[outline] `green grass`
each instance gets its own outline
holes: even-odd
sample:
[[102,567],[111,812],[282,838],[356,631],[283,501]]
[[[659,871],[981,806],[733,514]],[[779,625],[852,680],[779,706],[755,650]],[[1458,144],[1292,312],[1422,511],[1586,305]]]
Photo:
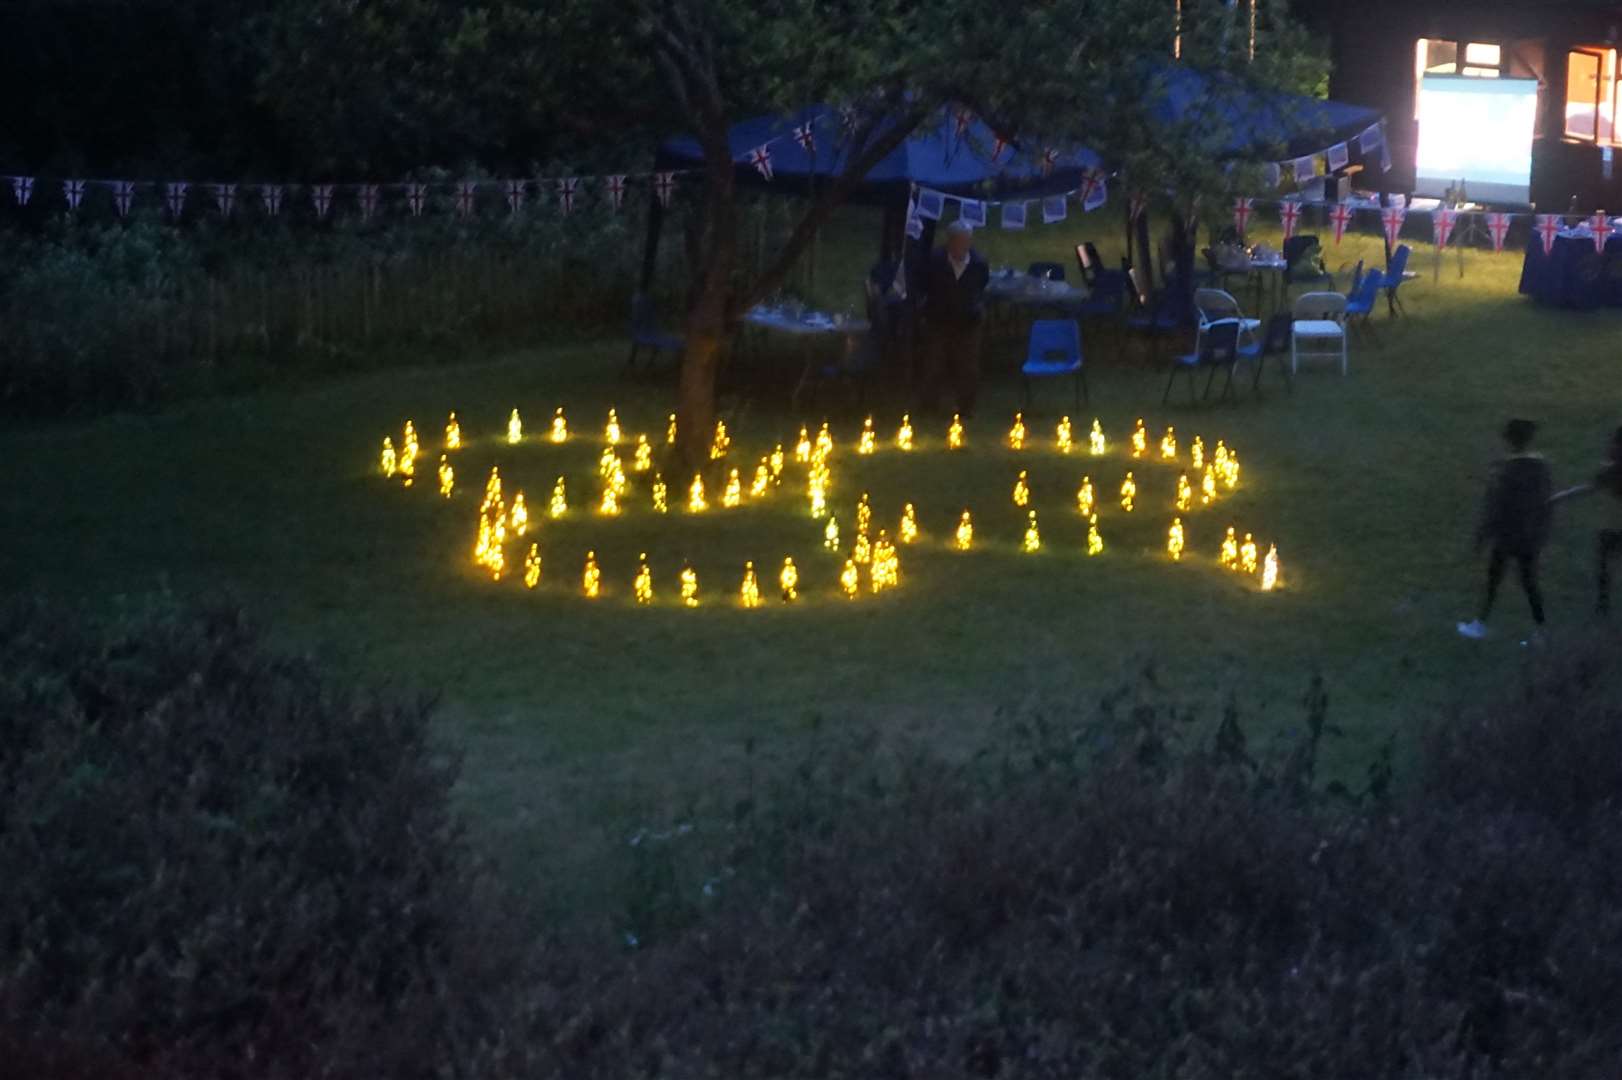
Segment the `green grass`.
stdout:
[[[445,728],[467,752],[462,801],[485,847],[553,903],[573,902],[627,821],[657,819],[742,784],[744,742],[783,751],[814,726],[919,733],[947,751],[973,745],[999,711],[1082,707],[1152,661],[1165,694],[1210,713],[1235,694],[1256,738],[1287,731],[1312,672],[1326,677],[1333,718],[1349,732],[1328,759],[1331,774],[1354,779],[1382,740],[1522,661],[1513,639],[1528,619],[1513,588],[1500,605],[1501,638],[1483,645],[1457,640],[1451,624],[1475,606],[1480,576],[1468,545],[1482,481],[1506,416],[1536,417],[1561,484],[1586,476],[1617,417],[1614,313],[1549,313],[1514,295],[1520,256],[1470,252],[1463,281],[1451,254],[1434,284],[1429,248],[1419,247],[1405,321],[1379,321],[1385,347],[1354,346],[1350,378],[1318,369],[1234,407],[1159,406],[1164,373],[1104,335],[1090,337],[1092,406],[1075,419],[1079,441],[1096,414],[1112,440],[1106,461],[1056,455],[1050,436],[1069,389],[1040,388],[1026,454],[1000,445],[1019,394],[1006,372],[1018,345],[990,349],[993,374],[962,455],[942,450],[943,419],[916,417],[920,448],[908,456],[887,448],[903,403],[873,400],[883,450],[869,459],[853,455],[860,418],[849,404],[827,401],[838,441],[831,501],[848,536],[857,494],[871,492],[876,522],[892,529],[903,500],[916,503],[926,538],[902,554],[902,588],[850,604],[834,594],[836,568],[805,508],[801,467],[765,503],[693,517],[682,511],[686,477],[671,476],[672,514],[654,516],[640,486],[617,521],[583,512],[610,403],[628,432],[662,436],[670,384],[619,379],[620,343],[536,350],[469,366],[412,368],[309,388],[193,403],[165,413],[6,433],[0,440],[0,578],[8,592],[34,588],[104,606],[164,588],[185,597],[225,590],[242,598],[283,637],[369,679],[443,693]],[[1174,566],[1162,554],[1175,471],[1138,463],[1139,510],[1128,518],[1115,505],[1127,433],[1140,415],[1152,431],[1227,440],[1244,462],[1240,490],[1186,516],[1190,556]],[[555,476],[567,475],[574,507],[566,519],[539,525],[546,580],[530,594],[513,574],[492,585],[469,562],[482,480],[494,463],[539,517]],[[1590,527],[1611,509],[1593,502],[1563,514],[1545,566],[1557,633],[1588,633]],[[728,396],[735,460],[745,466],[823,415],[791,416],[781,379],[752,397]],[[1289,588],[1268,596],[1211,564],[1227,524],[1280,544]],[[987,231],[980,244],[994,262],[1060,257],[1081,237],[1109,240],[1119,219],[1099,216],[1014,236]],[[870,220],[853,212],[831,228],[819,257],[819,296],[856,277],[868,258]],[[376,446],[409,416],[425,438],[422,479],[408,492],[377,477]],[[803,568],[803,602],[741,611],[734,598],[744,559],[756,560],[768,597],[785,554]],[[447,504],[430,483],[447,410],[456,409],[473,444],[455,456],[459,490]],[[500,434],[515,404],[538,435],[555,406],[565,406],[577,437],[561,449],[533,438],[510,448]],[[1107,553],[1088,560],[1072,497],[1083,472],[1098,483]],[[1018,468],[1029,470],[1045,546],[1037,555],[1017,551],[1024,518],[1008,498]],[[646,610],[629,601],[638,552],[649,552],[661,598]],[[604,567],[605,597],[583,601],[577,583],[588,546]],[[961,555],[944,543],[962,506],[974,510],[976,550]],[[705,603],[692,611],[674,601],[682,560],[698,569]],[[1379,257],[1377,238],[1349,236],[1329,261]]]

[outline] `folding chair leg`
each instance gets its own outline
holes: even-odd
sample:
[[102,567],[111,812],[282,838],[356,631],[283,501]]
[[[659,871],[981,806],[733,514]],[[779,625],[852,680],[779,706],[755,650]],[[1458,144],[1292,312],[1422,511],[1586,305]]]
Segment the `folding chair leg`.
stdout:
[[638,353],[638,345],[634,341],[631,345],[628,358],[624,369],[628,373],[634,372]]
[[1212,365],[1209,372],[1206,386],[1203,391],[1202,400],[1208,400],[1211,388],[1214,383],[1214,379],[1217,369],[1215,365]]
[[1164,405],[1168,403],[1171,390],[1178,372],[1176,368],[1173,368],[1169,376],[1165,391],[1163,395],[1162,404]]
[[1233,375],[1237,364],[1229,364],[1227,367],[1227,375],[1223,391],[1219,398],[1219,402],[1227,399],[1232,392],[1233,386]]

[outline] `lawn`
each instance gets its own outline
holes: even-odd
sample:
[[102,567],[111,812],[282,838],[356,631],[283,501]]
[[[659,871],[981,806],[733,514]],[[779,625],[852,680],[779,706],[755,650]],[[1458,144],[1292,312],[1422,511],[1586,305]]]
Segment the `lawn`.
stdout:
[[[1418,244],[1406,319],[1379,322],[1385,347],[1355,346],[1348,379],[1321,368],[1233,406],[1159,405],[1165,371],[1103,333],[1089,334],[1092,404],[1074,419],[1078,449],[1063,457],[1051,443],[1069,388],[1040,387],[1024,453],[1003,446],[1020,393],[1008,373],[1017,344],[988,350],[994,368],[961,453],[943,449],[946,418],[913,416],[919,446],[909,455],[890,446],[905,403],[881,392],[870,401],[881,449],[869,458],[853,453],[862,415],[835,397],[805,416],[790,415],[781,377],[723,400],[745,486],[760,455],[828,416],[837,442],[829,500],[849,539],[857,495],[870,492],[876,524],[893,530],[903,501],[915,503],[924,537],[901,552],[901,587],[847,602],[805,501],[803,465],[767,498],[724,511],[712,477],[708,513],[685,513],[686,476],[669,475],[671,513],[653,514],[639,476],[618,519],[589,514],[603,422],[612,405],[627,433],[662,442],[670,381],[622,379],[620,341],[541,349],[456,366],[416,367],[289,391],[196,402],[168,411],[0,435],[0,582],[111,607],[158,592],[236,595],[281,636],[373,681],[441,694],[446,732],[466,753],[462,800],[482,846],[553,903],[577,902],[593,867],[636,824],[664,825],[694,803],[743,785],[744,744],[790,753],[810,730],[872,729],[921,736],[949,752],[974,745],[1003,712],[1079,710],[1152,663],[1161,692],[1211,718],[1232,694],[1259,745],[1291,728],[1312,674],[1322,673],[1343,738],[1330,751],[1330,774],[1354,781],[1384,739],[1409,735],[1428,712],[1498,685],[1523,662],[1524,600],[1511,588],[1500,607],[1497,640],[1465,643],[1451,629],[1476,604],[1479,572],[1468,543],[1483,479],[1508,415],[1539,419],[1559,484],[1586,477],[1617,420],[1617,315],[1541,311],[1515,294],[1520,255],[1470,252],[1462,281],[1451,253],[1434,283],[1430,248]],[[1244,465],[1239,488],[1185,515],[1189,553],[1175,565],[1163,553],[1176,468],[1125,458],[1127,434],[1141,416],[1154,444],[1169,423],[1182,438],[1234,446]],[[545,560],[541,587],[524,589],[514,544],[507,577],[495,584],[470,561],[481,490],[492,464],[541,520],[555,477],[566,476],[572,510],[534,530]],[[1591,527],[1611,510],[1595,501],[1563,512],[1546,566],[1555,640],[1589,632]],[[1062,258],[1079,239],[1110,240],[1119,217],[1098,215],[1013,236],[988,229],[980,245],[994,263]],[[838,305],[868,257],[871,220],[853,211],[831,227],[819,255],[817,296]],[[1213,564],[1227,525],[1280,545],[1287,587],[1271,594]],[[377,445],[410,417],[424,440],[418,482],[408,491],[379,477]],[[469,445],[454,455],[458,490],[441,500],[432,481],[446,413],[456,409]],[[1073,496],[1083,473],[1097,484],[1106,552],[1089,559]],[[1027,469],[1043,535],[1040,553],[1019,551],[1026,518],[1009,497],[1017,471]],[[767,604],[744,611],[735,598],[745,559],[759,568]],[[772,584],[785,555],[802,568],[801,602],[782,605]],[[658,602],[639,608],[629,596],[639,552],[654,569]],[[689,610],[676,599],[676,573],[687,559],[699,574],[702,604]],[[604,596],[587,602],[578,585],[587,548],[603,566]],[[1329,262],[1378,257],[1378,238],[1348,235]],[[975,515],[975,549],[952,551],[949,533],[965,505]],[[1096,415],[1111,440],[1105,459],[1087,455],[1084,432]],[[560,405],[575,435],[561,447],[539,437]],[[1128,467],[1139,481],[1138,510],[1123,514],[1115,494]],[[503,434],[510,409],[521,408],[530,437],[511,447]]]

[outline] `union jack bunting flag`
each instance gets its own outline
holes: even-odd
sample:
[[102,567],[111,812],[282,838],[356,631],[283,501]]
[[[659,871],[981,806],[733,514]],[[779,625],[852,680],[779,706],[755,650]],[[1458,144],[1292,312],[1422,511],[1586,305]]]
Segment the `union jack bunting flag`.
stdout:
[[236,183],[218,183],[213,185],[213,191],[218,209],[223,216],[231,216],[234,211],[237,187]]
[[369,220],[374,214],[377,208],[379,196],[379,187],[375,184],[364,184],[359,186],[358,195],[358,200],[363,220]]
[[618,211],[622,206],[625,194],[626,176],[622,174],[613,174],[606,178],[607,189],[612,210]]
[[414,182],[406,184],[406,193],[408,209],[413,216],[421,216],[424,209],[427,185],[419,182]]
[[815,154],[815,136],[810,121],[803,124],[795,126],[792,131],[793,137],[806,153]]
[[1503,252],[1510,226],[1510,214],[1502,212],[1494,212],[1486,215],[1487,225],[1495,252]]
[[34,184],[34,177],[11,177],[13,194],[20,206],[26,206],[31,198]]
[[653,186],[660,205],[668,208],[671,204],[676,183],[676,174],[672,172],[659,172],[654,175]]
[[1552,251],[1556,238],[1564,226],[1563,220],[1559,215],[1547,214],[1539,214],[1537,218],[1536,229],[1541,237],[1544,256],[1549,255]]
[[773,170],[771,153],[769,144],[764,144],[751,151],[748,156],[748,161],[760,174],[765,179],[769,181],[773,179]]
[[508,180],[505,185],[507,203],[511,214],[516,214],[521,206],[523,201],[525,190],[525,182],[521,180]]
[[120,217],[127,217],[133,200],[134,182],[125,180],[119,180],[112,183],[113,196],[116,210]]
[[189,189],[189,183],[184,181],[166,183],[165,196],[165,203],[169,213],[172,217],[179,218],[183,212],[187,193]]
[[475,181],[464,180],[457,183],[455,195],[455,204],[458,215],[465,218],[472,214],[475,202],[477,185]]
[[579,177],[562,177],[557,180],[557,192],[560,209],[564,215],[572,214]]
[[83,198],[86,181],[79,179],[65,180],[63,186],[64,194],[70,210],[76,210]]
[[311,190],[312,202],[318,219],[325,219],[329,213],[333,196],[333,185],[328,183],[323,185],[314,185]]
[[1351,207],[1343,202],[1338,202],[1330,212],[1330,216],[1333,227],[1334,242],[1337,246],[1341,243],[1345,230],[1351,219],[1353,212]]
[[1301,211],[1301,202],[1297,199],[1285,199],[1280,202],[1280,215],[1283,239],[1288,240],[1294,236]]
[[955,113],[955,136],[961,139],[968,131],[973,121],[973,115],[967,108],[959,108]]
[[260,187],[261,200],[267,214],[271,216],[278,216],[284,194],[284,187],[279,184],[265,184]]

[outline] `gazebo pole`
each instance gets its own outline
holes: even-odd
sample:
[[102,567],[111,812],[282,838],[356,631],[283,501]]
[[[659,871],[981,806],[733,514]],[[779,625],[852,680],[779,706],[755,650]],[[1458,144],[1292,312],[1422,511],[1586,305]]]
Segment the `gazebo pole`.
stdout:
[[645,294],[651,294],[652,285],[656,270],[658,250],[663,218],[663,206],[660,200],[656,197],[648,201],[648,214],[639,291]]

